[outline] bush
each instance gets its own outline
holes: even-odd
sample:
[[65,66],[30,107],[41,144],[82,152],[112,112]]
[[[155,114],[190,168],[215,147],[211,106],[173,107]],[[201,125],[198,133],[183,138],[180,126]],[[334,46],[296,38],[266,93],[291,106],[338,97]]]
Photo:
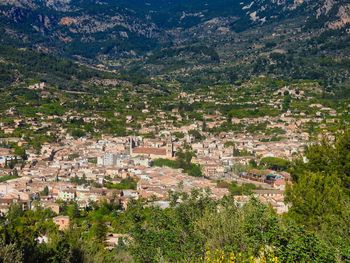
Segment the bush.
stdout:
[[281,158],[273,157],[265,157],[260,160],[260,165],[261,165],[269,169],[280,171],[284,171],[287,170],[290,164],[291,163],[287,160]]

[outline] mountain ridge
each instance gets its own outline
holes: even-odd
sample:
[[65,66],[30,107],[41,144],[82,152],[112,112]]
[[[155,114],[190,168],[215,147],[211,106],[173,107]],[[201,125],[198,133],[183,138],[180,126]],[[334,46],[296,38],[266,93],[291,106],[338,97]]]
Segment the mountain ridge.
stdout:
[[[233,78],[226,72],[234,70],[237,78],[245,78],[250,75],[267,74],[284,78],[315,78],[327,82],[342,82],[340,76],[347,76],[349,72],[334,68],[335,59],[348,59],[350,51],[347,47],[349,40],[349,1],[319,0],[259,0],[255,1],[211,0],[173,1],[151,0],[147,1],[137,0],[128,1],[94,0],[7,0],[0,3],[0,32],[3,37],[0,43],[14,47],[31,49],[95,66],[100,65],[111,70],[122,71],[122,74],[148,76],[167,75],[178,80],[185,78],[195,72],[209,70],[217,81],[228,81]],[[334,61],[330,64],[324,64],[324,56]],[[300,69],[300,63],[306,63],[308,70]],[[199,74],[208,79],[208,72]]]
[[[243,31],[253,26],[266,24],[299,15],[304,16],[309,20],[316,19],[322,27],[335,29],[345,27],[350,21],[348,12],[350,3],[337,3],[332,0],[311,0],[307,1],[301,0],[276,0],[243,1],[239,3],[230,0],[210,1],[190,1],[188,5],[183,1],[166,1],[154,0],[145,2],[139,0],[129,1],[91,1],[53,0],[46,1],[34,0],[6,0],[0,5],[1,19],[7,19],[8,23],[14,22],[14,26],[25,26],[44,35],[58,38],[62,42],[72,42],[75,34],[92,34],[106,32],[105,39],[109,35],[127,37],[128,32],[150,39],[164,39],[166,30],[175,30],[179,27],[185,30],[214,19],[233,17],[237,18],[230,25],[232,31]],[[81,43],[85,38],[77,36],[77,38]],[[323,19],[327,21],[322,24]]]

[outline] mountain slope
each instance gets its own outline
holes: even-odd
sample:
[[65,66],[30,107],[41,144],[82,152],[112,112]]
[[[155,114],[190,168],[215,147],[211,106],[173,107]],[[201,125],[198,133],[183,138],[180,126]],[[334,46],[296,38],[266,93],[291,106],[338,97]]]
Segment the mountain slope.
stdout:
[[241,32],[249,29],[254,26],[260,26],[275,22],[283,21],[289,18],[300,17],[306,20],[306,25],[311,26],[316,24],[320,27],[336,29],[344,27],[350,22],[349,12],[349,3],[345,1],[321,0],[262,0],[250,1],[244,0],[240,2],[233,0],[210,0],[174,1],[152,0],[148,1],[138,0],[127,1],[123,0],[116,1],[108,0],[97,1],[93,0],[52,0],[48,1],[34,0],[5,0],[0,7],[0,27],[5,34],[6,38],[16,38],[30,44],[53,48],[69,55],[78,55],[91,58],[101,55],[106,55],[114,57],[140,55],[165,43],[172,42],[169,32],[175,31],[180,27],[183,32],[214,19],[226,19],[230,20],[229,29],[235,32]]
[[330,87],[334,83],[346,83],[348,78],[349,39],[350,1],[320,0],[190,0],[128,0],[5,0],[0,3],[0,32],[2,36],[0,43],[5,46],[28,48],[41,52],[94,65],[101,64],[111,69],[121,70],[128,75],[141,76],[166,76],[186,83],[196,74],[196,79],[189,82],[198,85],[205,83],[223,83],[262,74],[283,78],[320,80]]

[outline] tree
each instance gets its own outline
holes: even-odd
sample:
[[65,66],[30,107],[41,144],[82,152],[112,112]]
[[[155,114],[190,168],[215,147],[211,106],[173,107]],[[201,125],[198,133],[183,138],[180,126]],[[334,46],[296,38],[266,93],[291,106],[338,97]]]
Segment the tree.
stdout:
[[80,213],[78,205],[75,203],[71,203],[73,204],[68,205],[66,209],[66,214],[72,219],[78,218],[80,217]]
[[233,182],[231,184],[229,188],[231,194],[234,195],[248,195],[252,193],[252,189],[253,190],[257,188],[254,184],[248,183],[249,184],[244,184],[240,185],[240,186]]
[[328,247],[332,249],[339,261],[346,261],[350,260],[350,238],[348,233],[350,232],[350,201],[348,180],[349,178],[349,167],[348,162],[350,157],[349,153],[350,137],[348,132],[343,133],[333,142],[324,139],[319,143],[313,145],[307,148],[305,153],[307,160],[306,162],[300,159],[295,161],[292,168],[293,185],[287,185],[286,200],[291,206],[287,217],[295,221],[309,230],[313,231],[327,243]]
[[199,141],[203,139],[203,137],[199,131],[197,130],[191,130],[187,133],[190,135],[194,138],[195,141]]
[[321,173],[316,173],[306,172],[299,177],[298,182],[288,187],[287,191],[286,200],[288,202],[292,205],[290,208],[289,214],[299,223],[318,228],[326,221],[330,221],[335,216],[340,216],[344,215],[343,211],[350,208],[348,205],[348,199],[341,184],[341,180],[335,175],[325,175]]
[[49,194],[49,190],[48,186],[45,186],[42,192],[40,193],[44,196],[50,195]]
[[281,170],[287,170],[288,166],[289,168],[290,163],[289,161],[282,158],[270,157],[265,157],[260,160],[260,165],[262,165],[269,169],[280,171]]
[[323,240],[317,235],[314,232],[308,231],[304,228],[300,226],[289,223],[287,226],[283,225],[277,238],[275,244],[277,248],[276,254],[280,262],[336,262],[336,257],[334,252],[330,246]]
[[0,262],[5,263],[19,263],[23,262],[23,256],[22,251],[13,243],[9,244],[5,244],[2,242],[4,241],[0,242]]
[[306,148],[305,153],[306,162],[302,159],[298,159],[292,166],[292,172],[293,180],[297,182],[302,175],[306,171],[318,173],[318,172],[322,173],[326,175],[335,175],[341,179],[341,183],[350,196],[350,130],[348,130],[343,133],[338,135],[334,141],[324,138],[318,143],[312,145]]
[[86,132],[84,130],[80,129],[75,129],[71,131],[71,136],[73,136],[75,138],[80,138],[86,136]]
[[14,149],[14,153],[17,157],[18,156],[23,160],[27,160],[27,154],[25,149],[21,147],[17,146],[16,145]]
[[282,104],[282,108],[283,112],[289,111],[288,110],[290,107],[291,99],[291,95],[290,97],[289,91],[286,95],[285,93],[284,96]]
[[12,174],[12,176],[17,177],[18,177],[18,173],[17,169],[13,169]]
[[107,227],[105,223],[102,219],[98,218],[94,223],[91,228],[92,234],[95,240],[99,241],[98,242],[102,243],[105,241],[107,232]]

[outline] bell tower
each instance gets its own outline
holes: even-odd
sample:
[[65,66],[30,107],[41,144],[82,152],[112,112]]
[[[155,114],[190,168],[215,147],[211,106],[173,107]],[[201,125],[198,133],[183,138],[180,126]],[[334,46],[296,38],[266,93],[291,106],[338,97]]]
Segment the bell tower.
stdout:
[[166,149],[166,157],[171,158],[174,156],[173,142],[172,141],[171,137],[167,140]]

